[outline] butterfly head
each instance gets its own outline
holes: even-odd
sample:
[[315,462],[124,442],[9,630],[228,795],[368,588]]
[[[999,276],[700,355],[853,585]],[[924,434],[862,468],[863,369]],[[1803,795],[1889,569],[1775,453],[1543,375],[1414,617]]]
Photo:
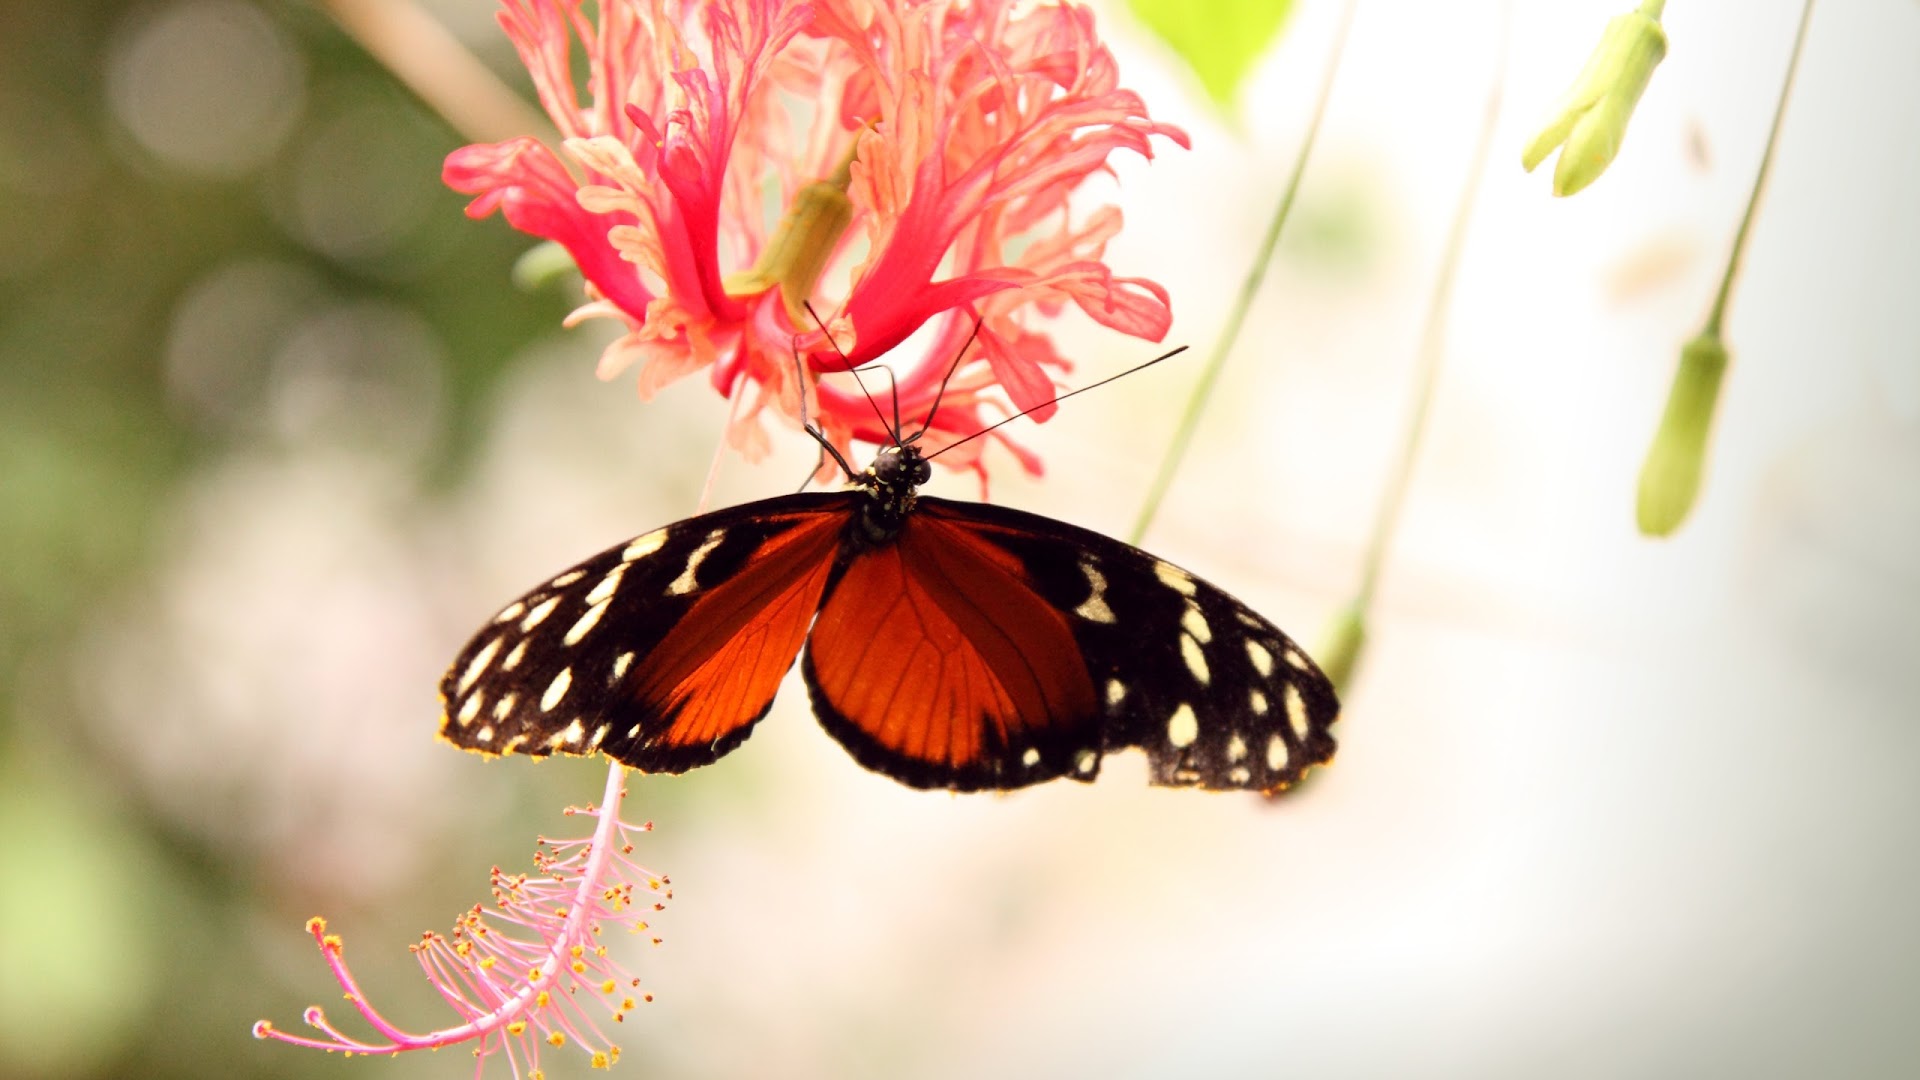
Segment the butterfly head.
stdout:
[[867,538],[874,543],[886,543],[894,537],[914,504],[918,488],[931,478],[931,466],[916,446],[909,444],[898,444],[882,448],[869,469],[855,482],[866,489],[871,497],[861,516],[861,526]]
[[869,470],[874,487],[908,493],[931,480],[931,466],[916,446],[908,444],[885,447],[879,452]]

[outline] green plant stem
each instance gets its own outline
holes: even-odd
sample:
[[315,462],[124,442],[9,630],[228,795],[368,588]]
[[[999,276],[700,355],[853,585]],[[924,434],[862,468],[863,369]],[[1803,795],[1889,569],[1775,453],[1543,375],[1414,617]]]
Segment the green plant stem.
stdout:
[[318,6],[365,49],[461,135],[476,142],[496,142],[522,135],[536,135],[546,140],[554,134],[551,122],[488,68],[416,0],[319,0]]
[[1720,336],[1723,319],[1754,217],[1770,168],[1785,109],[1789,99],[1813,6],[1813,0],[1805,0],[1775,112],[1749,200],[1735,236],[1725,272],[1703,333]]
[[1505,74],[1511,11],[1510,2],[1501,6],[1499,39],[1495,63],[1495,77],[1487,99],[1481,131],[1447,237],[1422,331],[1411,414],[1402,439],[1401,451],[1384,490],[1363,561],[1362,579],[1350,608],[1363,617],[1370,606],[1399,519],[1423,437],[1443,359],[1447,309],[1450,305],[1454,281],[1493,141]]
[[1335,34],[1331,58],[1324,74],[1301,148],[1286,186],[1227,319],[1190,396],[1171,442],[1130,533],[1130,542],[1139,545],[1156,514],[1187,451],[1219,377],[1272,260],[1283,226],[1288,218],[1312,151],[1340,64],[1358,0],[1346,0]]

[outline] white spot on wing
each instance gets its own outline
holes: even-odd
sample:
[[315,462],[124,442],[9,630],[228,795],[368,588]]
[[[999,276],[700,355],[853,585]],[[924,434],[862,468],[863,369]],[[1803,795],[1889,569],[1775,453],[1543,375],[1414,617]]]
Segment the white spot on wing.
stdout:
[[667,538],[668,529],[662,528],[636,538],[622,551],[622,562],[632,562],[655,552],[663,546]]
[[602,601],[589,608],[566,633],[563,639],[564,643],[569,646],[575,645],[587,635],[602,617],[608,606],[608,602]]
[[1246,649],[1250,659],[1261,676],[1270,676],[1273,669],[1273,656],[1260,642],[1249,638],[1246,642]]
[[476,692],[466,698],[459,710],[457,720],[461,727],[466,727],[478,716],[483,704],[484,692]]
[[557,749],[565,745],[576,745],[581,741],[585,734],[583,725],[579,719],[575,717],[566,727],[549,738],[547,744],[550,748]]
[[1192,597],[1198,592],[1195,582],[1186,572],[1171,564],[1163,561],[1155,563],[1155,576],[1164,584],[1185,596]]
[[1266,626],[1261,618],[1246,610],[1240,609],[1235,611],[1236,618],[1245,627],[1255,630],[1265,630]]
[[1181,650],[1184,661],[1198,683],[1204,687],[1210,683],[1210,674],[1201,645],[1190,634],[1182,633],[1180,637]]
[[1181,703],[1169,719],[1167,730],[1168,741],[1173,747],[1183,749],[1195,743],[1199,733],[1197,717],[1191,707],[1185,703]]
[[527,742],[527,733],[521,732],[510,737],[501,747],[499,751],[502,755],[513,753],[521,746]]
[[543,712],[551,712],[564,697],[571,683],[571,667],[561,670],[550,683],[541,698],[540,707]]
[[476,654],[463,672],[457,685],[457,692],[463,694],[472,686],[499,651],[502,639],[496,636]]
[[1039,763],[1041,756],[1039,752],[1036,748],[1029,747],[1022,755],[1022,761],[1023,765],[1030,768]]
[[1278,772],[1284,769],[1288,760],[1288,749],[1282,737],[1276,734],[1270,737],[1266,750],[1266,763],[1270,772]]
[[623,677],[629,668],[635,656],[632,652],[622,652],[615,660],[610,681],[617,682]]
[[600,604],[610,599],[616,590],[625,571],[627,564],[623,562],[617,565],[601,579],[587,595],[585,600],[589,604]]
[[1226,755],[1229,762],[1238,762],[1245,759],[1248,753],[1248,747],[1243,737],[1237,731],[1231,737],[1227,747]]
[[546,619],[559,604],[561,599],[558,595],[551,597],[532,609],[520,623],[520,628],[523,633],[529,631]]
[[1251,779],[1250,770],[1244,766],[1235,766],[1229,771],[1228,778],[1231,783],[1238,785],[1247,785]]
[[511,714],[517,701],[517,693],[510,692],[501,698],[495,705],[492,711],[492,715],[495,720],[503,721]]
[[585,574],[583,570],[575,569],[562,574],[551,581],[550,586],[554,588],[561,588],[571,584],[583,578]]
[[597,750],[611,730],[609,724],[603,722],[594,732],[587,745],[589,751]]
[[1116,617],[1103,597],[1107,582],[1091,559],[1083,559],[1080,564],[1080,568],[1088,580],[1090,591],[1089,597],[1074,610],[1076,614],[1090,621],[1109,624],[1116,622]]
[[1309,664],[1307,657],[1298,648],[1290,647],[1284,652],[1284,658],[1289,665],[1297,670],[1303,671],[1308,670]]
[[1308,716],[1304,701],[1297,687],[1290,684],[1285,687],[1284,697],[1287,716],[1289,724],[1298,740],[1304,744],[1307,740],[1309,732]]
[[503,663],[503,670],[514,670],[523,661],[527,648],[527,639],[522,638],[510,652]]
[[1253,712],[1257,715],[1265,715],[1269,708],[1269,703],[1265,693],[1256,687],[1250,691],[1249,702]]
[[1210,627],[1198,606],[1190,601],[1187,605],[1181,620],[1182,628],[1200,644],[1208,644],[1211,640],[1212,636]]
[[490,725],[483,725],[475,734],[475,741],[481,743],[486,743],[491,741],[495,733],[494,728]]
[[683,571],[668,587],[667,592],[671,595],[682,595],[692,591],[697,587],[696,573],[698,567],[711,551],[718,546],[724,537],[724,529],[715,529],[708,536],[690,555]]
[[1118,679],[1109,679],[1106,685],[1106,700],[1109,707],[1117,706],[1126,696],[1126,687]]
[[1076,770],[1082,774],[1092,774],[1099,757],[1090,749],[1082,749],[1076,757]]
[[518,618],[525,612],[525,605],[520,601],[515,601],[499,612],[494,619],[494,623],[505,623]]

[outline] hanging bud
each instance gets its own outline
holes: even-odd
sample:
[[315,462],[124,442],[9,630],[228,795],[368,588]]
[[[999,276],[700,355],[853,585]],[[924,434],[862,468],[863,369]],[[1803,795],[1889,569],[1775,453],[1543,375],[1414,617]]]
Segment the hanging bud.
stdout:
[[1553,193],[1561,198],[1579,192],[1599,177],[1616,157],[1634,108],[1666,51],[1666,38],[1659,19],[1665,0],[1646,0],[1635,13],[1618,16],[1609,21],[1601,42],[1561,102],[1554,119],[1524,148],[1522,164],[1529,173],[1557,147],[1561,152],[1555,169]]
[[1338,693],[1344,696],[1350,687],[1350,681],[1365,646],[1367,634],[1364,609],[1356,604],[1345,608],[1331,621],[1322,637],[1320,647],[1314,651],[1322,670],[1333,683]]
[[1662,420],[1640,474],[1637,507],[1637,524],[1643,535],[1664,537],[1676,530],[1689,514],[1698,493],[1709,434],[1729,353],[1717,332],[1709,330],[1684,345]]
[[545,241],[526,250],[514,263],[511,269],[511,279],[523,292],[535,292],[558,281],[578,279],[578,271],[570,253],[561,245],[552,241]]

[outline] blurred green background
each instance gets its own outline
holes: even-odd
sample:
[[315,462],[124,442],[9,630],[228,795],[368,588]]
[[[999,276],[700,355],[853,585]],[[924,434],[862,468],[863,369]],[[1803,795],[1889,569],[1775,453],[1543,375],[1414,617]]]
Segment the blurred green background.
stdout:
[[[1450,363],[1337,766],[1281,805],[1151,790],[1121,761],[1098,783],[969,800],[908,792],[860,771],[812,725],[797,684],[733,758],[688,777],[635,780],[629,816],[660,822],[639,857],[676,881],[662,946],[632,959],[657,1001],[626,1022],[621,1071],[668,1076],[1249,1075],[1912,1075],[1920,1066],[1920,868],[1920,305],[1919,6],[1905,0],[1822,6],[1728,333],[1735,356],[1705,501],[1680,538],[1660,545],[1632,533],[1632,485],[1680,344],[1703,315],[1758,156],[1797,4],[1672,4],[1672,46],[1613,174],[1566,203],[1517,169],[1518,149],[1618,4],[1518,4],[1502,125],[1452,321]],[[248,1038],[258,1017],[292,1029],[309,1002],[349,1019],[301,924],[324,912],[376,1003],[415,1029],[446,1022],[404,946],[484,895],[488,866],[525,867],[537,833],[569,830],[560,808],[598,796],[597,763],[488,763],[433,743],[438,674],[476,622],[532,582],[620,538],[692,511],[718,444],[724,406],[695,378],[649,407],[591,375],[606,327],[559,328],[576,297],[508,283],[527,241],[496,221],[469,223],[437,172],[461,138],[314,7],[286,0],[0,3],[0,973],[0,1077],[456,1076],[472,1071],[465,1053],[352,1062]],[[1151,547],[1239,593],[1307,641],[1347,596],[1399,424],[1419,315],[1490,77],[1493,4],[1363,6],[1297,223]],[[1194,153],[1118,164],[1129,227],[1110,261],[1171,288],[1179,343],[1209,343],[1299,138],[1336,5],[1301,2],[1230,131],[1147,32],[1102,8],[1127,83],[1196,137]],[[994,496],[1113,533],[1125,531],[1191,374],[1162,366],[1024,436],[1049,462],[1039,483],[998,461]],[[482,0],[437,0],[432,12],[513,86],[525,82]],[[762,465],[722,464],[719,502],[790,490],[813,460],[797,436]],[[1152,351],[1082,325],[1061,331],[1089,379]],[[543,1060],[550,1077],[587,1073],[566,1051]]]

